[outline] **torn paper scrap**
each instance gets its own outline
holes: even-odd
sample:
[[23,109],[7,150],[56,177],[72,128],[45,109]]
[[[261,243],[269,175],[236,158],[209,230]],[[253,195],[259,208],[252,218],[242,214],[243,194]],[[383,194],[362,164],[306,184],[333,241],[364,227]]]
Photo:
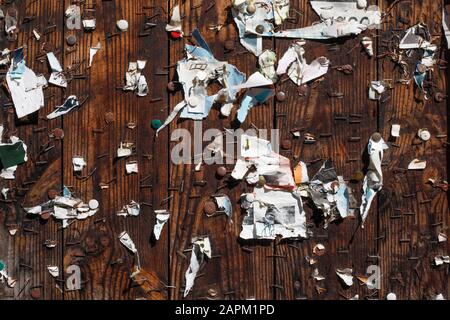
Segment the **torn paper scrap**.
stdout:
[[237,26],[241,43],[245,48],[257,56],[262,53],[262,37],[274,37],[308,39],[328,39],[356,35],[367,29],[373,29],[378,27],[381,22],[381,12],[377,6],[371,6],[367,7],[363,6],[356,1],[310,1],[312,8],[316,12],[320,19],[308,27],[276,31],[272,21],[278,26],[288,17],[289,9],[289,1],[282,1],[266,0],[254,2],[255,1],[243,1],[237,0],[233,1],[232,12],[233,18]]
[[307,260],[309,264],[309,265],[313,265],[317,263],[319,261],[315,258],[309,257],[310,256],[305,256],[305,260]]
[[91,47],[89,53],[90,58],[89,59],[89,67],[91,67],[93,62],[93,59],[94,57],[101,48],[101,44],[99,41],[98,43],[95,47]]
[[129,235],[126,231],[123,231],[119,236],[119,241],[129,250],[136,256],[137,262],[135,267],[135,271],[132,273],[130,277],[133,278],[138,274],[140,273],[140,260],[138,251],[134,243]]
[[431,36],[426,25],[420,23],[413,26],[406,30],[404,35],[399,44],[399,48],[403,50],[408,49],[416,49],[428,47],[430,44]]
[[16,279],[13,278],[8,275],[5,264],[0,259],[0,281],[1,283],[5,283],[5,280],[8,287],[12,288],[14,287],[16,283]]
[[79,172],[83,171],[84,168],[87,164],[84,159],[83,157],[76,156],[72,158],[73,171],[75,172]]
[[65,16],[67,17],[66,25],[69,30],[78,29],[82,28],[81,27],[81,11],[80,6],[73,4],[68,6],[65,12]]
[[240,123],[244,122],[251,108],[256,105],[264,103],[275,95],[275,91],[273,87],[268,88],[261,87],[259,88],[252,88],[248,90],[243,98],[237,114],[237,119]]
[[[0,66],[8,66],[10,62],[10,55],[11,51],[7,48],[4,48],[1,53]],[[19,50],[18,48],[17,50]]]
[[190,262],[190,264],[185,274],[185,288],[183,296],[186,297],[192,288],[197,274],[200,269],[201,265],[206,261],[206,257],[210,259],[212,254],[211,251],[211,246],[210,241],[208,236],[203,237],[195,238],[193,240],[193,244]]
[[69,225],[69,221],[76,219],[79,220],[83,220],[96,214],[99,210],[98,206],[94,209],[90,208],[89,205],[84,203],[81,199],[75,198],[71,196],[57,196],[56,198],[40,205],[32,207],[24,207],[25,212],[32,215],[38,215],[42,217],[48,214],[58,220],[62,220],[63,228],[65,228]]
[[391,136],[394,137],[398,137],[400,136],[400,132],[401,126],[398,124],[392,124],[391,129]]
[[318,268],[315,268],[312,273],[311,275],[316,281],[320,281],[325,280],[325,277],[319,274],[319,272]]
[[438,235],[438,242],[446,242],[447,240],[447,235],[445,233],[441,232]]
[[56,108],[53,112],[48,115],[47,114],[47,119],[54,119],[64,115],[68,113],[72,110],[80,105],[79,101],[75,95],[70,95],[66,100],[63,105],[56,107]]
[[173,9],[171,18],[169,24],[166,25],[166,31],[168,32],[175,33],[178,37],[182,37],[183,35],[181,18],[180,9],[179,5],[176,5]]
[[130,62],[129,65],[127,73],[126,71],[125,79],[126,83],[122,90],[127,91],[135,91],[138,96],[142,97],[148,95],[148,86],[146,78],[143,72],[146,65],[146,60],[137,60],[137,62]]
[[382,81],[371,81],[369,88],[369,99],[372,100],[380,100],[382,93],[386,91],[386,87],[384,82]]
[[258,56],[262,53],[262,35],[268,35],[274,30],[274,26],[271,21],[274,21],[276,25],[281,25],[288,16],[289,14],[289,0],[270,0],[252,1],[234,0],[232,3],[232,12],[233,18],[237,26],[241,43],[246,49]]
[[324,245],[319,243],[320,244],[316,244],[313,249],[313,253],[318,256],[322,256],[325,252],[325,247]]
[[[241,85],[245,82],[246,76],[242,73],[234,66],[225,62],[216,60],[213,56],[205,42],[199,33],[195,31],[196,39],[202,45],[198,47],[190,45],[185,45],[186,57],[178,62],[177,67],[177,73],[183,88],[184,100],[177,104],[164,123],[156,132],[157,135],[164,128],[181,112],[180,117],[195,120],[201,120],[207,117],[212,106],[216,103],[226,106],[223,112],[228,115],[232,104],[237,98],[237,93],[242,89]],[[208,95],[208,86],[213,82],[222,85],[221,90],[216,94]]]
[[140,213],[140,207],[139,203],[138,203],[133,200],[132,200],[130,204],[124,206],[121,211],[120,211],[116,214],[119,216],[127,217],[128,216],[138,216]]
[[212,52],[207,43],[203,38],[201,35],[200,31],[197,28],[192,31],[191,36],[193,37],[200,47],[212,54]]
[[165,121],[161,126],[161,127],[157,129],[156,134],[157,137],[159,133],[159,132],[173,121],[177,115],[182,109],[186,107],[186,104],[184,100],[182,101],[176,105]]
[[374,53],[373,52],[373,42],[371,38],[369,37],[363,37],[361,41],[361,44],[368,55],[370,57],[372,57]]
[[253,173],[248,175],[247,182],[254,185],[260,178],[265,180],[264,187],[268,189],[293,190],[295,186],[295,182],[293,177],[289,159],[274,152],[272,149],[271,143],[267,140],[244,134],[241,137],[238,152],[238,158],[234,169],[231,175],[234,180],[241,180],[250,171],[250,167],[256,169]]
[[12,143],[0,143],[0,161],[3,168],[7,168],[14,167],[23,163],[27,161],[27,154],[26,150],[27,148],[25,144],[20,140],[16,137],[12,136],[11,139]]
[[217,204],[217,207],[219,211],[223,211],[227,216],[230,221],[232,221],[232,214],[233,216],[232,206],[230,198],[226,195],[221,195],[219,196],[214,196],[215,200]]
[[419,23],[406,30],[404,35],[399,44],[399,48],[403,50],[408,50],[421,49],[421,60],[416,63],[413,77],[417,86],[424,95],[425,99],[428,99],[427,93],[424,89],[424,83],[427,71],[435,65],[436,61],[434,57],[437,50],[437,45],[431,43],[431,35],[426,24]]
[[86,31],[90,31],[95,29],[96,27],[96,20],[95,18],[92,18],[88,19],[83,19],[82,22],[83,26]]
[[443,31],[444,29],[444,35],[446,39],[447,45],[447,49],[450,49],[450,5],[448,4],[443,6],[442,21]]
[[336,273],[346,286],[349,287],[353,285],[353,277],[352,272],[354,271],[350,268],[347,268],[343,269],[336,269]]
[[47,269],[51,275],[52,276],[55,278],[59,276],[59,270],[58,266],[53,266],[49,265],[48,264]]
[[273,82],[277,82],[277,75],[275,69],[275,65],[277,60],[276,55],[276,53],[270,50],[266,50],[258,57],[259,69],[260,73],[262,74]]
[[445,264],[450,264],[450,256],[439,255],[434,257],[434,264],[437,266]]
[[4,25],[4,30],[7,35],[9,40],[13,40],[17,38],[18,29],[17,25],[18,21],[18,12],[15,8],[11,8],[6,11],[6,15],[4,15],[4,21],[5,27]]
[[50,77],[48,82],[57,86],[59,86],[65,88],[67,87],[67,81],[62,68],[58,60],[54,54],[53,52],[49,52],[48,54],[47,52],[47,57],[50,67],[51,71]]
[[[6,180],[15,180],[15,172],[18,166],[19,165],[24,163],[28,160],[27,151],[27,145],[21,140],[15,136],[10,136],[10,143],[0,143],[0,162],[2,166],[0,177]],[[4,128],[1,124],[0,127],[0,137],[2,137]]]
[[48,54],[47,52],[47,57],[50,67],[53,72],[62,72],[63,70],[58,60],[54,54],[53,52],[49,52]]
[[223,132],[222,132],[214,136],[214,140],[209,144],[206,146],[206,150],[211,151],[212,154],[216,155],[216,154],[220,156],[222,158],[224,155],[224,145]]
[[133,143],[129,143],[121,142],[119,147],[117,151],[117,158],[127,157],[131,155],[133,151],[134,144]]
[[33,29],[33,34],[35,37],[38,42],[41,38],[41,35],[37,29]]
[[294,193],[280,190],[267,190],[262,187],[255,187],[252,193],[241,195],[241,207],[245,209],[247,214],[244,218],[240,235],[241,239],[275,239],[278,234],[284,238],[306,238],[306,217],[303,208],[301,198]]
[[363,182],[363,189],[362,202],[360,208],[360,213],[362,221],[361,227],[364,228],[364,223],[367,217],[372,202],[377,192],[381,190],[383,185],[383,177],[381,165],[383,158],[384,150],[388,149],[388,146],[383,139],[379,133],[374,133],[369,140],[367,149],[369,154],[370,160],[369,166]]
[[232,87],[237,90],[254,88],[259,87],[272,86],[274,81],[270,81],[272,80],[266,78],[263,74],[259,72],[254,73],[248,77],[247,81],[244,82],[239,85]]
[[126,172],[128,174],[138,173],[138,162],[136,161],[130,161],[125,164]]
[[6,76],[7,83],[16,112],[18,118],[21,118],[37,111],[44,106],[44,101],[43,86],[40,84],[39,79],[34,72],[25,65],[24,52],[24,48],[15,49],[13,60]]
[[15,178],[15,171],[17,170],[17,166],[14,166],[9,168],[3,169],[1,171],[0,176],[2,179],[9,180],[14,180]]
[[408,166],[408,170],[424,170],[426,167],[426,163],[428,163],[424,160],[415,159],[411,161]]
[[169,219],[170,217],[170,213],[166,210],[155,210],[156,218],[156,225],[155,223],[153,232],[156,240],[159,240],[162,230],[164,226]]
[[377,6],[359,7],[356,1],[310,1],[312,8],[319,16],[321,20],[314,23],[310,26],[302,28],[283,30],[276,32],[263,33],[262,36],[268,36],[288,38],[315,39],[327,39],[351,36],[352,35],[357,35],[366,30],[378,28],[381,23],[381,19],[382,13]]
[[294,169],[294,179],[296,184],[303,184],[309,182],[309,178],[306,165],[304,162],[300,161],[296,166]]
[[[349,188],[344,180],[342,176],[338,176],[332,163],[331,159],[327,159],[322,165],[318,171],[310,180],[306,190],[306,196],[311,199],[314,205],[322,213],[325,219],[324,229],[328,227],[329,223],[340,218],[346,218],[349,213],[349,193],[350,195]],[[299,189],[304,191],[304,185],[300,185]]]
[[133,253],[137,253],[137,251],[136,247],[134,243],[126,231],[123,231],[119,236],[119,241],[128,249]]
[[287,73],[290,79],[297,85],[301,85],[320,77],[327,73],[330,62],[326,57],[320,57],[308,64],[304,56],[305,51],[303,46],[306,42],[298,41],[291,45],[290,47],[279,61],[277,69],[277,74],[280,75]]

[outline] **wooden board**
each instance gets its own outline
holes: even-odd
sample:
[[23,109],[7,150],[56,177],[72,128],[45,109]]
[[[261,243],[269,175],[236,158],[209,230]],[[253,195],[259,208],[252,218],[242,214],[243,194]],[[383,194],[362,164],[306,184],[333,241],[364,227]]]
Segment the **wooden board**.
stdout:
[[[45,54],[52,51],[72,77],[66,90],[51,86],[45,90],[45,107],[27,118],[16,119],[7,89],[1,92],[3,141],[16,134],[28,145],[29,161],[17,169],[15,181],[0,181],[1,187],[12,189],[11,200],[0,201],[0,259],[17,282],[13,290],[0,283],[0,299],[31,299],[30,289],[39,289],[41,299],[183,299],[186,270],[189,264],[193,236],[209,235],[212,247],[212,257],[200,270],[193,289],[185,299],[347,299],[356,295],[363,299],[384,299],[389,292],[395,292],[400,299],[423,299],[441,293],[448,298],[449,288],[448,266],[432,267],[434,256],[449,254],[449,242],[437,243],[438,232],[448,233],[449,193],[429,185],[428,179],[448,180],[448,101],[435,101],[435,92],[449,93],[448,71],[444,62],[450,60],[441,28],[442,3],[434,1],[367,1],[388,13],[379,29],[365,31],[361,35],[335,41],[307,41],[305,48],[307,62],[324,55],[331,61],[331,68],[323,78],[311,83],[302,91],[289,80],[282,79],[276,86],[277,92],[282,91],[288,96],[284,102],[273,99],[251,110],[245,123],[236,126],[236,106],[228,119],[213,107],[206,121],[176,119],[156,137],[151,120],[164,120],[183,97],[181,92],[167,92],[167,83],[176,79],[176,64],[184,55],[184,44],[196,42],[189,34],[197,27],[218,60],[227,61],[248,75],[257,70],[257,58],[242,47],[230,11],[231,1],[195,0],[176,1],[148,0],[86,0],[81,3],[82,13],[96,17],[96,30],[90,31],[68,29],[64,15],[71,0],[14,0],[0,3],[3,13],[13,7],[18,11],[20,32],[16,41],[8,41],[1,22],[0,46],[11,50],[25,45],[27,67],[48,77],[50,72]],[[307,162],[311,177],[327,157],[331,158],[338,174],[348,181],[355,172],[363,170],[367,141],[374,132],[379,131],[389,144],[383,165],[384,186],[372,206],[364,229],[360,229],[358,215],[327,227],[305,200],[304,205],[311,236],[301,241],[242,241],[238,238],[244,213],[240,208],[239,195],[252,189],[243,182],[232,185],[227,183],[233,165],[226,163],[227,177],[220,179],[214,175],[220,164],[196,166],[171,163],[171,152],[179,142],[171,137],[182,127],[192,134],[212,128],[222,130],[240,128],[279,129],[281,141],[290,140],[293,147],[280,150],[295,165],[299,160]],[[433,71],[429,99],[421,98],[412,80],[409,85],[395,83],[402,75],[385,54],[403,30],[419,22],[426,23],[430,28],[440,61]],[[47,191],[54,189],[61,193],[64,185],[83,201],[98,200],[101,208],[96,215],[62,230],[60,220],[43,221],[26,215],[22,208],[48,201]],[[380,290],[371,290],[356,281],[350,288],[343,288],[336,274],[336,269],[351,267],[355,275],[365,275],[370,265],[379,266],[382,275]],[[146,59],[144,73],[150,87],[146,98],[123,90],[128,63]],[[291,18],[282,28],[304,27],[319,20],[307,0],[291,1]],[[224,215],[206,216],[203,207],[217,193],[228,194],[233,204],[232,223]],[[171,39],[165,28],[175,4],[180,4],[184,34],[184,39]],[[46,115],[71,95],[76,95],[83,104],[65,116],[47,122]],[[367,95],[369,81],[391,79],[396,85],[379,101],[369,101]],[[129,278],[138,259],[119,242],[118,235],[126,230],[137,246],[142,273],[133,280]],[[70,275],[66,269],[73,264],[81,268],[82,290],[65,291],[65,281]],[[170,210],[171,216],[157,242],[152,236],[156,210]],[[274,50],[280,59],[293,40],[264,39],[264,48]],[[139,217],[119,217],[116,213],[133,200],[142,205]],[[134,142],[134,152],[129,158],[116,159],[117,150],[121,142]],[[374,56],[370,59],[360,46],[362,36],[374,38]],[[325,244],[326,250],[315,265],[309,265],[313,247],[319,243]],[[428,160],[424,171],[403,171],[414,158]],[[82,155],[88,164],[80,174],[73,172],[72,159]],[[417,141],[417,130],[427,127],[433,137],[426,143]],[[139,173],[127,175],[124,164],[129,161],[138,161]],[[393,123],[401,124],[401,136],[395,140],[389,138]],[[120,18],[129,21],[129,31],[121,33],[115,25]],[[89,50],[99,43],[101,48],[89,68]],[[350,182],[359,203],[363,183]],[[60,274],[55,280],[47,270],[48,265],[59,266]],[[338,71],[337,66],[352,65],[353,73],[348,75]],[[56,127],[64,130],[64,138],[60,141],[51,135]],[[304,144],[305,132],[316,136],[316,144]],[[310,275],[316,267],[326,280],[316,281]],[[57,240],[57,246],[51,250],[43,245],[46,240]],[[69,46],[65,38],[70,35],[76,35],[77,45]],[[234,41],[234,50],[225,50],[225,41]],[[33,28],[43,34],[39,42],[33,35]],[[301,138],[293,138],[292,129],[301,130]],[[17,227],[19,231],[12,237],[7,230]],[[107,121],[107,113],[112,113],[112,121]]]

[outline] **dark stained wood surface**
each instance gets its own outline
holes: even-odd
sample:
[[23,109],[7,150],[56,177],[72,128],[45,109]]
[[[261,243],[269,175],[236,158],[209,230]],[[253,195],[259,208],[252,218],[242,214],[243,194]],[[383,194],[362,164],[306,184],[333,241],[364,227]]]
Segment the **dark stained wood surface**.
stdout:
[[[448,133],[448,100],[438,103],[432,97],[425,102],[418,96],[412,81],[409,87],[395,82],[402,75],[388,58],[376,58],[388,50],[386,44],[394,35],[419,22],[427,23],[438,47],[437,56],[445,61],[449,59],[441,28],[442,3],[434,1],[400,1],[392,7],[380,30],[369,30],[358,36],[343,40],[322,42],[308,41],[305,47],[308,62],[322,55],[330,59],[332,67],[347,64],[353,65],[354,74],[346,75],[333,68],[321,79],[308,85],[304,96],[300,96],[296,87],[290,80],[277,83],[276,90],[286,92],[287,98],[283,103],[272,100],[251,110],[242,128],[280,129],[280,139],[292,139],[293,149],[280,151],[295,165],[300,159],[308,164],[311,177],[325,159],[332,158],[338,174],[349,180],[353,173],[363,169],[363,156],[370,135],[378,130],[390,144],[383,163],[384,187],[372,205],[364,230],[358,227],[358,216],[323,228],[323,222],[316,222],[311,208],[304,202],[312,237],[301,241],[262,241],[244,242],[238,239],[243,216],[238,203],[240,194],[252,189],[243,182],[233,187],[215,176],[217,165],[203,165],[197,173],[192,165],[175,165],[170,162],[170,152],[175,144],[170,135],[179,127],[194,133],[194,121],[177,119],[156,138],[150,124],[153,119],[164,120],[182,97],[182,92],[168,93],[165,85],[176,76],[174,64],[183,57],[184,44],[191,41],[189,33],[198,28],[218,60],[228,61],[248,75],[257,70],[257,59],[240,45],[227,0],[188,0],[184,1],[140,0],[85,0],[81,10],[97,17],[97,28],[91,32],[66,29],[64,13],[71,0],[17,0],[1,2],[0,9],[15,7],[19,12],[19,38],[14,42],[7,41],[0,22],[0,46],[12,49],[25,45],[27,66],[48,77],[49,71],[43,44],[51,42],[57,57],[66,70],[80,66],[71,72],[76,75],[65,90],[51,86],[45,90],[45,107],[36,114],[18,121],[11,112],[9,96],[3,89],[1,118],[5,129],[4,140],[15,132],[28,146],[29,161],[17,169],[15,181],[1,183],[15,191],[14,201],[0,203],[0,260],[6,262],[8,272],[18,280],[14,290],[0,284],[0,299],[30,299],[30,288],[40,288],[43,299],[183,299],[184,275],[189,263],[192,236],[210,235],[213,258],[203,266],[187,299],[219,298],[225,299],[346,299],[358,294],[360,298],[385,298],[387,293],[395,292],[400,299],[423,299],[439,293],[449,294],[448,266],[432,267],[434,255],[450,253],[448,242],[436,243],[437,233],[448,232],[448,193],[427,184],[428,178],[448,180],[448,137],[435,138]],[[26,216],[21,207],[47,201],[47,190],[61,190],[65,184],[82,200],[98,199],[101,210],[93,217],[75,222],[63,230],[60,222],[52,219],[46,222]],[[365,275],[368,265],[379,264],[383,275],[381,290],[370,290],[356,282],[348,290],[341,287],[335,272],[336,268],[352,267],[356,275]],[[148,60],[144,71],[149,85],[149,94],[145,98],[121,90],[129,63],[138,59]],[[228,222],[225,215],[207,217],[203,212],[204,203],[218,192],[228,194],[233,204],[233,223]],[[293,22],[284,22],[286,28],[309,25],[318,19],[307,0],[291,1]],[[370,80],[393,79],[395,85],[388,98],[379,102],[367,100],[367,88]],[[186,37],[182,40],[171,40],[165,30],[171,10],[179,2]],[[127,231],[139,250],[142,271],[135,281],[129,280],[135,259],[117,239],[121,231]],[[73,93],[86,102],[81,107],[58,119],[47,121],[44,117]],[[234,128],[235,109],[230,118],[221,118],[219,110],[213,109],[207,119],[198,123],[204,131],[209,128]],[[67,266],[80,265],[83,280],[82,291],[63,292]],[[172,213],[158,241],[151,239],[155,218],[154,210],[167,209]],[[431,92],[448,92],[447,69],[435,66]],[[139,217],[119,217],[116,212],[133,200],[142,204]],[[265,39],[263,47],[275,50],[279,59],[293,41]],[[120,142],[134,142],[136,152],[127,160],[115,158]],[[399,173],[414,158],[427,159],[427,168],[423,171]],[[306,260],[317,243],[325,244],[326,253],[311,267]],[[88,166],[80,176],[72,172],[72,157],[76,155],[84,156]],[[371,59],[359,46],[362,36],[372,36],[375,54]],[[429,142],[416,144],[416,130],[427,127],[433,136]],[[139,174],[126,175],[125,164],[129,160],[138,160]],[[401,136],[394,141],[388,140],[392,123],[401,123]],[[118,19],[126,19],[130,26],[128,32],[120,33],[115,24]],[[77,44],[73,53],[64,40],[70,33],[77,36]],[[58,279],[51,278],[46,265],[57,265],[62,273]],[[89,69],[89,48],[102,44]],[[315,134],[317,142],[311,145],[303,143],[303,133]],[[56,128],[63,128],[64,140],[56,140],[49,135]],[[326,279],[318,283],[310,276],[315,266]],[[394,1],[371,0],[386,12]],[[235,40],[236,49],[227,53],[224,49],[225,40]],[[359,203],[362,183],[351,183]],[[293,139],[291,132],[295,127],[303,130],[301,139]],[[58,241],[56,248],[48,249],[42,244],[49,239]],[[38,43],[33,36],[34,27],[45,34]],[[106,112],[114,113],[114,123],[105,122]],[[14,224],[20,228],[14,237],[7,232]],[[193,181],[207,180],[206,186],[194,186]],[[145,22],[157,23],[154,28],[145,28]],[[214,25],[223,25],[220,31],[210,30]],[[126,128],[129,122],[137,123],[135,129]],[[109,189],[100,189],[100,183],[108,183]],[[333,97],[333,93],[342,93],[342,97]],[[355,143],[349,137],[361,137]],[[327,290],[319,294],[318,286]],[[34,16],[28,23],[22,19]],[[230,172],[234,165],[225,165]]]

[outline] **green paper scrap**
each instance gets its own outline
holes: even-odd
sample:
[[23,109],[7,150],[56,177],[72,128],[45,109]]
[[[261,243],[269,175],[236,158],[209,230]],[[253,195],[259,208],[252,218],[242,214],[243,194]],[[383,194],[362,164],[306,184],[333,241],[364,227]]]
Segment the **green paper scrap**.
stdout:
[[0,145],[0,160],[2,164],[3,168],[7,168],[15,166],[21,164],[25,162],[25,156],[26,154],[23,146],[23,142],[18,142],[14,144],[8,144]]

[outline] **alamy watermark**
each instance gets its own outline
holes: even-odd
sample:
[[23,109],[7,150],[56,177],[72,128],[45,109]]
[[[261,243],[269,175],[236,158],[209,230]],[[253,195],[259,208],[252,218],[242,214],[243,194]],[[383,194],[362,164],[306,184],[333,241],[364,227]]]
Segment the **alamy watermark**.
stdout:
[[242,139],[247,136],[251,136],[270,141],[271,146],[271,150],[278,154],[279,150],[279,141],[280,137],[278,129],[249,129],[245,130],[241,129],[226,129],[223,131],[213,128],[202,131],[202,122],[194,121],[194,131],[192,135],[190,130],[181,128],[174,130],[171,135],[171,142],[179,142],[171,149],[171,160],[173,164],[198,164],[203,162],[208,165],[217,164],[234,164],[241,156],[241,151]]

